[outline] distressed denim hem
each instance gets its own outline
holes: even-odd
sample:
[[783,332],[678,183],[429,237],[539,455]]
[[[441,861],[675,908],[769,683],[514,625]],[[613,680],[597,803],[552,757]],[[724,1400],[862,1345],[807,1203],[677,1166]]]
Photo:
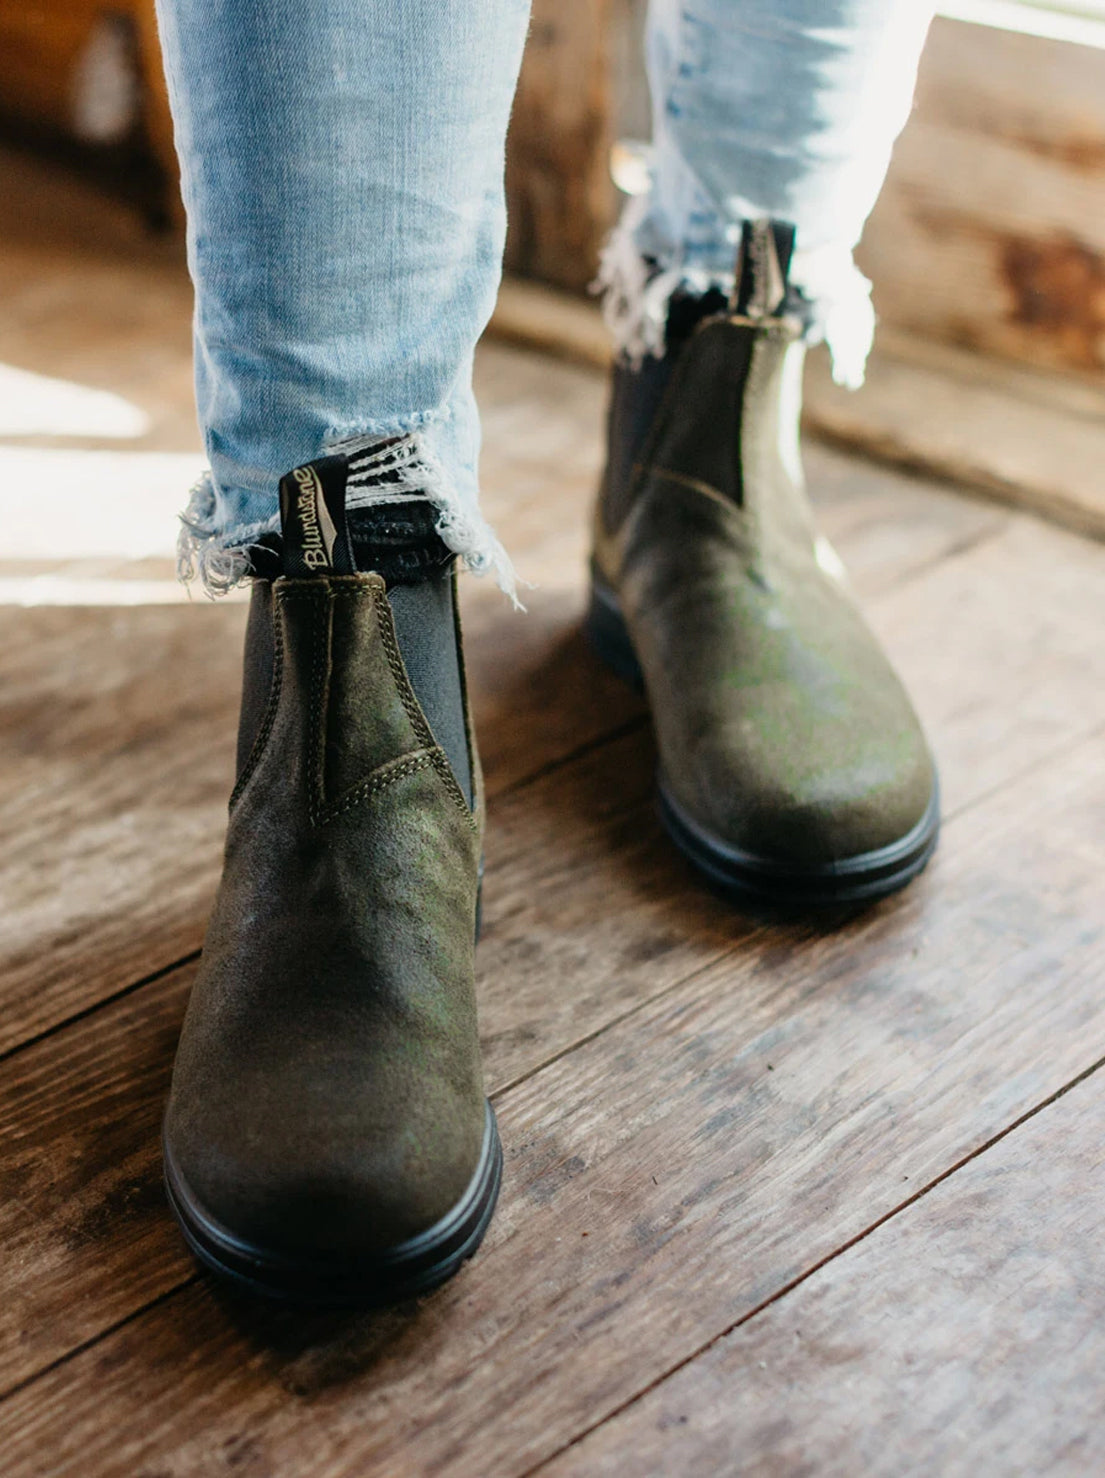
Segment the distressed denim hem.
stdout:
[[187,507],[181,515],[177,544],[177,576],[186,585],[198,579],[207,595],[212,598],[221,597],[250,577],[251,569],[250,550],[257,546],[263,535],[279,532],[279,515],[274,513],[268,520],[221,528],[215,485],[210,471],[205,471],[191,490]]
[[[394,438],[380,456],[380,470],[390,472],[384,496],[416,493],[425,496],[439,512],[436,527],[447,547],[459,556],[465,568],[478,575],[494,573],[497,583],[517,609],[523,609],[517,595],[518,578],[508,555],[479,510],[466,507],[450,478],[420,430]],[[186,510],[181,516],[177,545],[177,575],[183,584],[198,579],[209,598],[220,597],[251,577],[250,551],[267,535],[280,532],[279,513],[261,522],[227,524],[220,516],[219,501],[211,471],[206,471],[192,488]],[[380,445],[379,431],[350,436],[328,443],[323,454],[338,452],[347,454]],[[350,488],[347,507],[367,506],[381,495],[369,484]]]
[[[379,432],[361,432],[329,442],[324,451],[348,455],[380,448],[368,464],[362,463],[362,481],[347,490],[347,508],[365,507],[402,495],[418,494],[425,497],[438,511],[436,530],[448,548],[458,555],[466,569],[477,575],[494,574],[498,585],[517,609],[523,609],[517,595],[518,578],[508,554],[478,508],[467,506],[423,428],[381,444]],[[376,482],[371,474],[375,471],[387,480]],[[432,426],[435,420],[427,418],[424,427]]]
[[[650,195],[631,197],[601,254],[599,272],[592,290],[602,296],[603,317],[613,337],[616,352],[638,366],[647,355],[662,356],[664,352],[670,298],[681,289],[699,295],[714,287],[729,295],[733,286],[733,269],[703,264],[711,259],[733,261],[734,249],[726,242],[719,242],[713,252],[695,248],[693,262],[686,248],[658,248],[649,220]],[[812,314],[807,336],[809,343],[826,342],[831,355],[834,381],[855,390],[864,383],[866,362],[874,339],[875,318],[871,300],[871,285],[854,264],[850,247],[831,246],[808,252],[796,251],[789,276],[811,305]]]

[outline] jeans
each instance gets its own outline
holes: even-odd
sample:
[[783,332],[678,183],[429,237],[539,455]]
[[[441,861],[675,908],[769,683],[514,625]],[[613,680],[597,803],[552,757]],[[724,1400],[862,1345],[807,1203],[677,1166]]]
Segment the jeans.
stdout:
[[[479,422],[470,384],[473,350],[494,306],[505,232],[504,139],[529,13],[523,0],[157,0],[188,222],[188,256],[195,289],[196,402],[211,472],[194,491],[181,534],[182,574],[199,573],[210,591],[224,589],[247,573],[249,544],[277,526],[276,484],[286,470],[337,446],[366,447],[392,437],[406,476],[437,504],[444,539],[475,571],[492,570],[511,589],[510,563],[478,510]],[[922,0],[651,0],[646,43],[655,128],[651,188],[631,200],[604,256],[601,277],[618,348],[631,355],[660,350],[667,299],[676,287],[727,283],[743,218],[786,218],[797,226],[796,280],[815,304],[815,330],[828,339],[840,378],[859,380],[872,329],[867,285],[852,266],[851,253],[882,182],[893,142],[907,115],[931,7]]]

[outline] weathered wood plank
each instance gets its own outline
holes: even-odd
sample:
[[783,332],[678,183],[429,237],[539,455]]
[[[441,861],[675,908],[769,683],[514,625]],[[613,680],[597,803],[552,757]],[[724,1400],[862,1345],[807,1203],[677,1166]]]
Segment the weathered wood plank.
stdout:
[[[5,656],[0,804],[9,846],[0,865],[4,910],[0,955],[5,981],[0,1051],[198,948],[217,871],[237,704],[242,608],[199,601],[178,611],[137,608],[0,610]],[[480,353],[479,386],[485,414],[487,503],[524,576],[537,582],[527,617],[514,616],[494,589],[470,580],[465,595],[474,692],[490,792],[498,793],[643,714],[641,703],[584,656],[576,625],[584,600],[587,514],[601,459],[602,384],[593,373],[490,344]],[[904,480],[878,482],[878,474],[815,451],[810,459],[814,482],[824,489],[823,520],[847,559],[855,553],[858,588],[875,592],[968,539],[997,527],[991,512]],[[144,296],[138,313],[107,340],[94,312],[54,369],[83,381],[90,372],[93,344],[102,349],[93,384],[131,399],[151,420],[141,456],[184,446],[186,298],[174,299],[147,323]],[[30,265],[36,236],[27,245],[22,319],[11,303],[0,314],[0,345],[21,364],[36,322],[50,329],[78,310],[82,292],[97,302],[107,289],[95,273],[117,239],[109,232],[70,284],[39,301]],[[126,268],[153,298],[168,269],[159,261],[146,272],[136,243]],[[153,352],[174,323],[182,343]],[[172,505],[165,505],[165,545],[173,539]],[[155,388],[145,392],[136,379],[136,361]],[[41,373],[49,360],[29,361]]]
[[[0,1063],[0,1275],[0,1390],[6,1389],[177,1283],[189,1270],[163,1206],[158,1131],[176,1037],[195,966],[185,966]],[[490,836],[478,984],[486,1081],[495,1092],[721,956],[758,929],[701,888],[658,837],[651,804],[653,757],[641,730],[614,746],[614,754],[592,753],[501,800]],[[611,757],[620,781],[610,785]]]
[[[797,949],[802,931],[759,931],[701,889],[661,836],[651,805],[653,756],[647,731],[641,726],[526,785],[499,794],[489,835],[485,930],[479,958],[484,1051],[489,1083],[500,1090],[738,946],[764,955]],[[1105,663],[1093,620],[1105,582],[1105,556],[1096,549],[1039,528],[1015,528],[898,586],[877,603],[893,647],[928,690],[950,805],[963,808],[1105,721]],[[96,1290],[82,1305],[92,1328],[104,1327],[132,1307],[129,1285],[113,1282],[115,1225],[106,1208],[126,1204],[136,1179],[157,1186],[156,1133],[149,1129],[141,1173],[124,1156],[114,1168],[92,1157],[84,1168],[88,1187],[80,1195],[64,1180],[60,1202],[45,1181],[12,1211],[38,1226],[36,1262],[11,1266],[34,1292],[7,1300],[0,1272],[0,1309],[8,1303],[21,1332],[13,1342],[16,1377],[66,1349],[74,1284]],[[169,1039],[116,1025],[137,1020],[145,990],[94,1020],[20,1055],[0,1071],[13,1125],[27,1124],[18,1152],[47,1165],[84,1160],[85,1151],[53,1109],[31,1122],[21,1099],[37,1081],[68,1080],[67,1055],[74,1050],[102,1063],[110,1086],[132,1073],[141,1099],[130,1114],[135,1124],[156,1125],[163,1086],[152,1076],[158,1050],[168,1071]],[[146,1219],[147,1202],[137,1199],[138,1225],[121,1238],[152,1236],[143,1256],[168,1286],[179,1273],[174,1240]],[[579,639],[572,610],[557,651],[566,692],[589,692],[595,670]],[[78,1206],[105,1239],[69,1258],[65,1239]],[[502,724],[513,710],[524,726],[544,723],[539,704],[513,699],[510,679],[498,696]],[[1037,604],[1056,606],[1060,588],[1086,608],[1086,625],[1038,613]],[[154,986],[158,1000],[181,1000],[179,979]],[[88,1093],[115,1115],[114,1086]],[[16,1168],[8,1182],[18,1187],[23,1169]],[[964,590],[974,607],[963,614]],[[1047,575],[1034,587],[1036,567]]]
[[168,1222],[158,1147],[161,1115],[185,1004],[196,967],[189,965],[105,1008],[94,1017],[0,1065],[0,1285],[0,1390],[6,1389],[193,1274],[192,1262]]
[[807,380],[806,423],[821,436],[891,463],[919,469],[1036,513],[1083,534],[1105,540],[1105,488],[1101,479],[1105,393],[1043,373],[1033,374],[993,359],[898,335],[881,334],[864,387],[856,394],[833,384],[825,360],[815,359]]
[[914,113],[897,146],[885,188],[866,230],[859,259],[875,284],[875,303],[885,321],[937,339],[1024,361],[1093,375],[1100,386],[1105,365],[1102,285],[1105,280],[1105,50],[938,16],[933,24],[920,72]]
[[1105,1392],[1099,1375],[1105,1363],[1105,1212],[1100,1177],[1105,1139],[1105,1086],[1099,1071],[900,1214],[540,1471],[552,1478],[739,1472],[864,1475],[1030,1473],[1079,1477],[1105,1469]]
[[0,1433],[9,1473],[208,1473],[237,1460],[243,1472],[387,1473],[516,1474],[558,1450],[1086,1069],[1105,1052],[1105,1004],[1096,985],[1105,961],[1105,924],[1100,915],[1105,769],[1099,735],[1058,765],[973,807],[951,824],[942,857],[919,887],[838,933],[815,938],[779,933],[769,948],[738,952],[503,1094],[499,1108],[511,1160],[503,1206],[480,1260],[422,1306],[376,1318],[313,1318],[262,1311],[194,1284],[0,1404]]
[[868,606],[871,622],[899,661],[920,712],[925,715],[941,765],[945,809],[950,811],[1020,775],[1028,785],[1032,771],[1071,738],[1097,727],[1105,713],[1087,686],[1088,673],[1097,671],[1105,606],[1101,547],[1024,517],[1013,519],[1002,534],[937,563],[926,573]]
[[0,808],[6,845],[0,859],[0,952],[3,998],[0,1051],[197,948],[219,857],[232,764],[234,692],[239,673],[243,607],[204,603],[191,610],[172,607],[78,611],[60,608],[0,612],[5,654],[0,702]]

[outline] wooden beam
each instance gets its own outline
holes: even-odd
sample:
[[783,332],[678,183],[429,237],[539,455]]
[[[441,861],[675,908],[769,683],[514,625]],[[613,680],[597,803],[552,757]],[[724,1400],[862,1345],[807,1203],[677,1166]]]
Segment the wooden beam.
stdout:
[[884,190],[864,236],[859,260],[875,284],[875,304],[884,323],[925,336],[1031,364],[1066,370],[1105,383],[1105,49],[937,17],[922,61],[914,113],[897,146]]
[[609,153],[613,138],[613,112],[610,67],[611,32],[614,24],[615,0],[536,0],[510,128],[506,174],[509,228],[506,263],[510,270],[582,292],[594,277],[599,247],[616,214],[616,193],[609,175]]

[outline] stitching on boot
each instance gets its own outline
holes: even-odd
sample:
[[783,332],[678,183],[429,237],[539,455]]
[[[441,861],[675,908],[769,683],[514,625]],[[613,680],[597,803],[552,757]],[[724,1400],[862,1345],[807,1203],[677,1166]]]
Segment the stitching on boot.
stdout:
[[671,482],[709,498],[721,506],[730,514],[740,514],[743,510],[743,506],[735,503],[708,483],[669,469],[654,466],[646,469],[653,477]]
[[332,593],[328,586],[321,586],[325,601],[322,622],[315,617],[316,630],[313,645],[311,680],[311,720],[308,731],[309,754],[308,763],[308,804],[311,815],[325,806],[325,766],[326,720],[328,707],[332,620]]
[[331,806],[311,809],[311,821],[314,826],[321,827],[338,816],[354,808],[366,799],[378,794],[392,784],[420,770],[436,765],[436,756],[432,750],[421,750],[386,762]]
[[448,792],[474,831],[478,829],[473,812],[461,790],[444,753],[437,744],[410,684],[395,638],[386,593],[381,584],[371,587],[376,609],[378,630],[400,699],[416,733],[433,755],[433,762]]
[[377,620],[378,633],[403,706],[417,735],[428,748],[433,746],[434,738],[410,686],[394,634],[390,617],[390,607],[383,609],[387,602],[385,590],[375,586],[372,591]]
[[[433,736],[410,685],[394,635],[384,582],[377,576],[355,578],[356,583],[328,585],[330,603],[340,599],[362,600],[367,597],[372,599],[378,634],[398,695],[422,749],[414,752],[425,756],[418,767],[428,764],[436,769],[450,797],[460,810],[470,828],[478,834],[479,824],[456,780],[447,757]],[[373,775],[328,807],[321,782],[317,792],[312,791],[311,816],[313,824],[321,824],[375,792],[370,785],[378,770]],[[388,761],[389,766],[407,757],[401,756],[395,761]],[[320,799],[317,805],[313,798],[316,793]],[[362,795],[361,786],[369,787]]]
[[283,687],[284,661],[284,639],[282,599],[274,593],[272,604],[271,620],[273,628],[274,650],[273,675],[262,723],[250,751],[247,761],[230,797],[228,809],[233,809],[259,764],[273,728]]

